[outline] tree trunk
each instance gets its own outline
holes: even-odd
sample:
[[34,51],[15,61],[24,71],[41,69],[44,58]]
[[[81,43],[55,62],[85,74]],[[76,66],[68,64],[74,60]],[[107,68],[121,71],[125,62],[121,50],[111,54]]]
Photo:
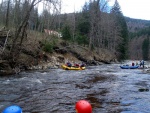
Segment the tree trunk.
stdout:
[[7,5],[7,6],[6,19],[5,25],[7,29],[8,27],[9,20],[9,16],[10,4],[10,0],[8,0]]

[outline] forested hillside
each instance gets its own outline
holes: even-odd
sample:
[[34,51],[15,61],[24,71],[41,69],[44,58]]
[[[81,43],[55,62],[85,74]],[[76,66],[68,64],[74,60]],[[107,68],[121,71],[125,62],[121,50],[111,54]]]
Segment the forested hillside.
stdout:
[[137,32],[140,30],[144,28],[146,28],[150,26],[150,21],[147,20],[135,19],[127,17],[125,17],[125,21],[126,20],[129,32],[134,32],[132,33]]
[[127,27],[128,25],[129,37],[129,55],[132,60],[136,59],[139,60],[143,59],[145,60],[149,60],[150,56],[150,50],[149,52],[150,46],[149,46],[150,30],[150,21],[146,20],[135,19],[127,18],[126,17]]
[[[1,41],[0,46],[1,46],[0,51],[0,56],[1,60],[7,60],[12,69],[22,63],[22,56],[30,59],[33,58],[39,59],[40,55],[38,55],[42,52],[49,54],[54,53],[56,49],[63,49],[58,47],[57,43],[63,40],[63,44],[67,47],[68,45],[85,47],[89,50],[85,52],[89,53],[95,51],[97,55],[101,57],[102,50],[106,50],[115,55],[118,60],[124,60],[128,58],[128,41],[129,43],[128,34],[128,29],[125,18],[122,13],[120,6],[116,0],[113,7],[109,7],[107,0],[95,0],[85,4],[80,12],[75,12],[71,14],[61,14],[61,7],[62,0],[46,0],[48,1],[40,0],[21,0],[17,1],[9,0],[2,0],[0,4],[0,23],[1,29],[0,31],[2,35],[0,37]],[[43,11],[40,15],[38,12],[38,5],[40,2],[43,3]],[[92,60],[96,60],[95,56]],[[3,33],[5,30],[5,34]],[[88,55],[92,55],[92,53]]]

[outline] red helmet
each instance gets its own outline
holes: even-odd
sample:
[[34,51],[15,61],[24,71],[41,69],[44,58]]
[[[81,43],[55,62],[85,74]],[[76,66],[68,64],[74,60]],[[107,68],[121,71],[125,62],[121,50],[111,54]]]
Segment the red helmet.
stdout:
[[75,108],[77,113],[92,113],[92,108],[89,102],[85,100],[80,100],[76,103]]

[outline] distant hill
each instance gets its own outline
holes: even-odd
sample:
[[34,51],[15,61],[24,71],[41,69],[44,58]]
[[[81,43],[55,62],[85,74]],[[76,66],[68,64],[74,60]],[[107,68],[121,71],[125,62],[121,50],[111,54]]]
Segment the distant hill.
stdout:
[[128,27],[129,35],[129,59],[136,60],[142,60],[140,59],[149,60],[150,58],[150,40],[149,42],[150,38],[150,20],[135,19],[127,17],[125,17],[126,22]]
[[150,20],[149,20],[135,19],[127,17],[125,17],[125,21],[126,20],[129,32],[137,32],[141,30],[150,26]]

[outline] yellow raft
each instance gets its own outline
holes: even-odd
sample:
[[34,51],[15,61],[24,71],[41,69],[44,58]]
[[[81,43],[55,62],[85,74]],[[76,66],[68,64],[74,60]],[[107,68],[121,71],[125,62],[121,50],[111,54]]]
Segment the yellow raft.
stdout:
[[85,67],[73,67],[75,66],[69,67],[65,65],[61,65],[61,68],[65,70],[85,70]]

